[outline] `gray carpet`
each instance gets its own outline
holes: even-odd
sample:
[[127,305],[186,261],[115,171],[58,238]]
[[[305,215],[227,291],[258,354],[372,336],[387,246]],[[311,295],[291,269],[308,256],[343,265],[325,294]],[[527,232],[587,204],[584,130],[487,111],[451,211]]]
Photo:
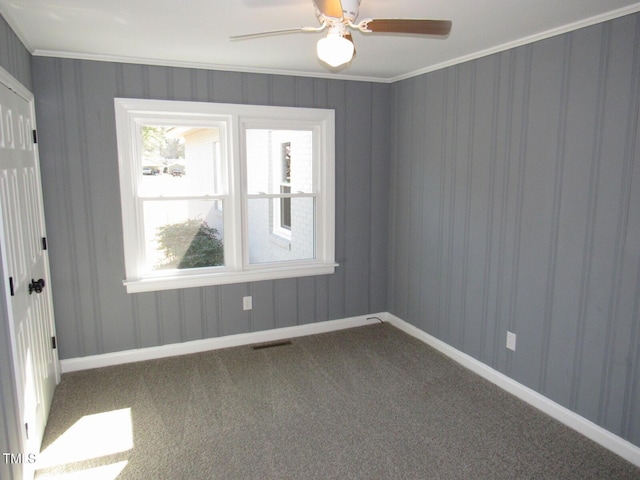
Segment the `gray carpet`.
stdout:
[[[117,466],[109,478],[134,479],[342,479],[640,479],[639,469],[454,363],[426,345],[385,323],[354,329],[293,339],[291,344],[258,349],[249,346],[66,374],[57,388],[43,444],[43,455],[55,448],[83,417],[103,412],[130,411],[133,435],[133,448],[84,460],[72,457],[66,465],[59,455],[49,468],[38,470],[39,478],[75,472],[79,475],[62,478],[101,478],[96,474]],[[110,435],[111,428],[96,426],[80,434],[80,443],[86,448]],[[65,447],[72,455],[79,445]]]

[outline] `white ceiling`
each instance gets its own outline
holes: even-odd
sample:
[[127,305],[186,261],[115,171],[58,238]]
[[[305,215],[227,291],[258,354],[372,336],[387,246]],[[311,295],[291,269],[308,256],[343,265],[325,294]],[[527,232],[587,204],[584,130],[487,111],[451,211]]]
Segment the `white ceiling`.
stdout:
[[359,18],[427,18],[452,20],[453,28],[449,38],[441,39],[384,34],[353,33],[357,54],[349,67],[336,71],[328,71],[316,58],[315,45],[322,33],[300,33],[230,42],[228,36],[279,29],[318,25],[312,0],[0,0],[0,11],[32,54],[38,55],[255,72],[276,73],[390,82],[624,15],[640,11],[640,2],[626,0],[362,0]]

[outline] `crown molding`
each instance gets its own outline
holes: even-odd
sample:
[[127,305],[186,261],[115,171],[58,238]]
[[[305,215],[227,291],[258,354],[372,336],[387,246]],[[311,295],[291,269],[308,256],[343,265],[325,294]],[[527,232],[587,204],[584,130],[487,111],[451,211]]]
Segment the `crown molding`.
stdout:
[[31,52],[33,56],[95,61],[170,67],[246,73],[302,77],[380,83],[390,83],[389,79],[376,77],[347,75],[338,73],[324,72],[314,72],[279,69],[261,68],[242,66],[235,66],[219,64],[212,64],[201,62],[193,62],[122,56],[105,55],[36,49]]
[[442,69],[515,48],[532,43],[594,25],[600,23],[631,14],[636,13],[640,11],[640,2],[635,4],[588,18],[516,40],[447,61],[443,62],[404,74],[386,79],[389,83],[393,83]]

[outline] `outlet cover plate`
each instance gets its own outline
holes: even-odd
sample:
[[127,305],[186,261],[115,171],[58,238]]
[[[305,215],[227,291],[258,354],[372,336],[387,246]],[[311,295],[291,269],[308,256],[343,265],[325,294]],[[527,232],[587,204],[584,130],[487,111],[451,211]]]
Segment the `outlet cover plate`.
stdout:
[[251,310],[252,308],[252,297],[250,296],[246,296],[244,297],[243,298],[243,310]]

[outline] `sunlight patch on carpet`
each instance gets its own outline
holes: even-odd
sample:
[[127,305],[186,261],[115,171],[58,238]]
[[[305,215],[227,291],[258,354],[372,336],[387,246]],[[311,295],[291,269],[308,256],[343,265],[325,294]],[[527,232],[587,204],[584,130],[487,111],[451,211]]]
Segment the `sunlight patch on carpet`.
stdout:
[[[127,451],[133,449],[133,430],[131,412],[130,408],[117,410],[84,416],[59,437],[38,456],[37,468],[41,469],[99,458]],[[112,465],[107,465],[99,469],[119,468],[120,464],[124,463],[117,473],[121,472],[127,462],[119,462]],[[90,478],[116,478],[110,477],[96,476]]]
[[120,474],[128,464],[127,460],[115,463],[68,473],[64,473],[42,476],[38,476],[38,478],[45,478],[57,480],[116,480]]

